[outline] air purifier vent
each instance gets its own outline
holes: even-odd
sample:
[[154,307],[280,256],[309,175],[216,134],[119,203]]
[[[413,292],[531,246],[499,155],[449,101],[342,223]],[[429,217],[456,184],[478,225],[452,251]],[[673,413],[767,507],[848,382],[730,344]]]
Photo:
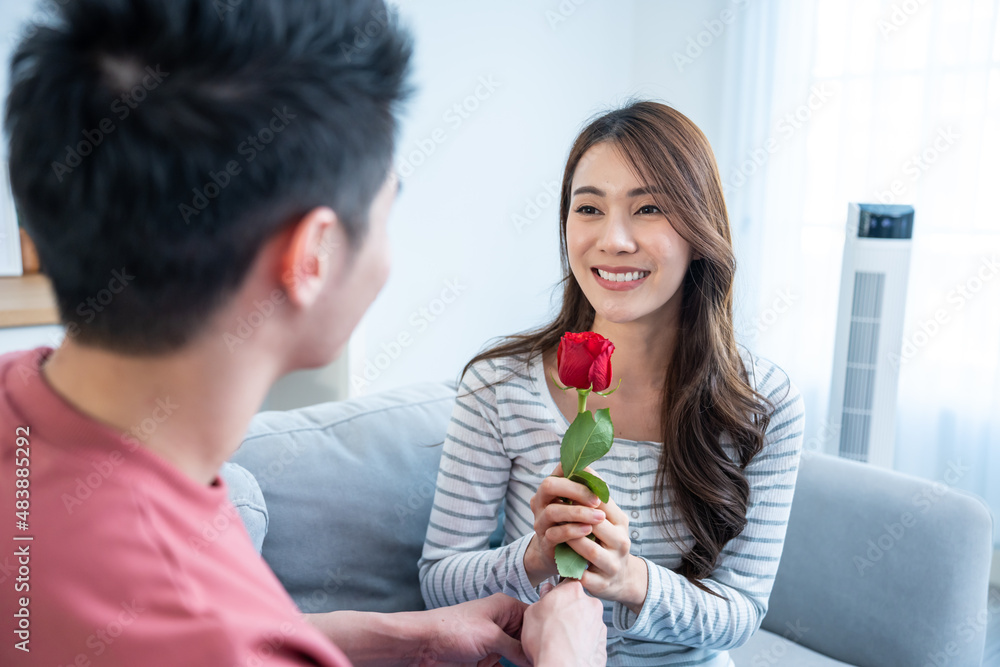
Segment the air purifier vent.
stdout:
[[839,454],[843,457],[867,462],[874,392],[885,277],[884,273],[855,272],[847,359],[843,410],[841,425]]

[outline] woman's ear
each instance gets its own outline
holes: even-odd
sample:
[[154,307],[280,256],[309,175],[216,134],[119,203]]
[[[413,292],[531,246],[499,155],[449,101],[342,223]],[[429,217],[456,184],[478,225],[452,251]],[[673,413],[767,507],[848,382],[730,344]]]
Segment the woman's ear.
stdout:
[[301,218],[292,228],[285,246],[281,253],[281,284],[291,303],[303,307],[311,306],[319,297],[331,273],[339,273],[347,256],[345,252],[346,238],[343,227],[334,211],[327,207],[317,207]]

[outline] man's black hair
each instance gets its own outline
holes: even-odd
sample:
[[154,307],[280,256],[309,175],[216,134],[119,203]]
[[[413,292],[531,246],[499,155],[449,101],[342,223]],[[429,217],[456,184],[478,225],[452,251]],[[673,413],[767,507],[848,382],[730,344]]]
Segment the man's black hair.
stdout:
[[240,286],[263,243],[317,205],[336,210],[355,249],[367,231],[367,210],[391,168],[398,106],[406,96],[411,42],[381,0],[62,0],[53,20],[32,29],[13,54],[5,124],[10,141],[10,175],[16,206],[53,284],[67,334],[86,344],[131,354],[155,354],[177,350],[197,335],[217,308]]

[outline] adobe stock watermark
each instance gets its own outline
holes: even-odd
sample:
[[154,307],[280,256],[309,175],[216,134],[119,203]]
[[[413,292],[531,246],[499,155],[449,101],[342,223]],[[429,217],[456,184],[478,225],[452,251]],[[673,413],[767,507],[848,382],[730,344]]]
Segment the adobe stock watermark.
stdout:
[[437,632],[431,641],[423,643],[418,652],[412,656],[410,664],[416,665],[457,664],[453,658],[456,648],[465,642],[460,639],[470,634],[472,630],[465,620],[460,616],[452,614],[445,628],[439,622],[437,626]]
[[224,21],[230,12],[234,11],[237,8],[243,3],[243,0],[212,0],[212,4],[220,21]]
[[14,575],[18,574],[18,564],[16,561],[12,561],[11,556],[6,554],[2,563],[0,563],[0,584],[5,582]]
[[[911,186],[919,181],[923,176],[937,161],[943,155],[956,143],[961,136],[951,125],[946,128],[940,128],[929,146],[907,158],[900,167],[901,177],[894,178],[887,189],[878,191],[875,196],[881,204],[895,204],[898,198],[906,194],[909,190],[907,179]],[[854,233],[854,228],[849,226],[848,233]]]
[[776,131],[769,136],[762,145],[749,152],[737,168],[731,171],[728,181],[724,185],[725,192],[730,192],[745,185],[751,177],[767,164],[771,156],[778,152],[784,142],[790,139],[811,120],[814,114],[839,92],[830,82],[812,85],[807,100],[792,111],[785,114],[776,126]]
[[320,588],[313,590],[306,599],[299,600],[300,610],[305,613],[319,613],[328,611],[330,598],[337,595],[341,590],[351,579],[349,573],[345,573],[343,566],[338,566],[335,572],[329,566],[324,573],[324,581]]
[[59,8],[68,4],[71,0],[43,0],[34,4],[34,10],[30,18],[8,34],[7,42],[11,51],[19,45],[22,40],[33,37],[38,31],[39,27],[48,23],[57,15]]
[[280,450],[269,452],[268,465],[262,470],[256,470],[254,475],[261,489],[265,490],[268,485],[275,482],[282,477],[287,468],[300,458],[304,451],[304,447],[299,440],[284,437]]
[[988,596],[986,606],[974,616],[966,616],[954,631],[955,639],[946,643],[942,650],[929,652],[924,667],[948,667],[960,653],[962,644],[968,644],[985,635],[991,620],[1000,618],[1000,590],[991,589]]
[[274,313],[280,305],[286,302],[287,297],[284,291],[280,289],[274,289],[265,300],[254,300],[252,309],[247,315],[237,318],[236,325],[231,333],[227,331],[223,335],[223,339],[230,353],[234,352],[238,347],[250,339],[253,335]]
[[89,651],[82,651],[76,655],[72,661],[67,663],[67,667],[90,667],[93,663],[92,658],[99,658],[120,638],[142,613],[146,611],[146,607],[140,605],[135,598],[128,602],[124,601],[119,604],[119,609],[112,619],[89,635],[85,641],[85,645]]
[[823,454],[827,452],[829,444],[834,441],[839,437],[841,428],[839,424],[828,420],[823,422],[822,426],[818,432],[804,441],[800,457],[802,461],[808,460],[817,454]]
[[445,280],[439,296],[430,300],[427,304],[413,311],[410,315],[408,321],[410,329],[401,331],[390,341],[381,345],[379,352],[372,357],[366,358],[364,366],[360,374],[354,374],[351,379],[352,389],[356,392],[363,390],[381,377],[382,373],[387,369],[402,355],[403,351],[413,345],[417,336],[425,332],[468,288],[457,279]]
[[545,11],[545,17],[551,30],[555,31],[559,25],[567,21],[581,6],[585,4],[588,0],[561,0],[555,10],[549,9]]
[[367,21],[364,26],[354,26],[354,39],[350,43],[341,42],[340,47],[346,61],[350,63],[355,56],[366,49],[372,44],[372,40],[376,37],[389,25],[390,14],[384,7],[374,9],[370,12],[371,20]]
[[[74,312],[82,319],[84,325],[88,325],[113,302],[116,296],[120,294],[135,280],[135,276],[129,273],[128,267],[123,267],[119,270],[112,270],[106,287],[99,290],[92,296],[85,299],[78,304]],[[62,335],[55,332],[49,335],[49,347],[58,348],[62,341],[71,340],[79,336],[83,329],[80,322],[76,320],[69,320],[64,323],[64,329]],[[39,369],[22,362],[17,367],[18,374],[23,383],[27,383],[28,379],[39,376]]]
[[[511,222],[518,234],[522,234],[525,228],[534,224],[549,207],[555,204],[558,210],[561,200],[561,183],[554,179],[547,179],[541,183],[541,189],[534,196],[525,199],[525,204],[520,213],[512,213]],[[588,152],[580,158],[575,168],[578,171],[595,159],[594,153]]]
[[706,50],[710,48],[723,33],[727,27],[735,22],[737,16],[737,12],[745,8],[748,4],[748,0],[730,0],[735,9],[723,9],[716,18],[703,21],[704,29],[689,37],[683,52],[674,51],[673,59],[679,73],[683,73],[685,68],[693,64]]
[[192,188],[193,197],[189,203],[180,203],[178,211],[186,224],[190,224],[192,217],[198,217],[232,182],[237,177],[242,173],[245,166],[251,163],[297,118],[297,114],[289,110],[288,106],[283,106],[280,110],[276,107],[272,108],[272,115],[267,124],[254,135],[250,135],[236,147],[236,153],[243,158],[243,165],[237,159],[231,159],[217,171],[209,171],[208,179],[203,186]]
[[559,182],[555,180],[547,180],[542,183],[542,190],[533,197],[526,198],[524,207],[520,212],[511,214],[511,221],[518,235],[523,233],[525,227],[533,225],[545,211],[554,204],[558,206],[561,195],[561,187]]
[[[297,629],[291,621],[283,621],[278,628],[279,632],[271,631],[265,632],[263,636],[264,642],[256,644],[244,663],[246,667],[262,667],[273,662],[272,657],[283,647],[290,637],[296,633]],[[298,623],[305,623],[301,619]]]
[[923,7],[927,4],[927,0],[905,0],[893,4],[887,16],[880,17],[877,21],[876,24],[884,40],[888,40],[891,34],[898,31],[912,19],[919,11]]
[[418,512],[428,508],[434,497],[436,490],[436,472],[432,474],[425,474],[423,478],[411,484],[407,492],[405,500],[394,505],[394,511],[401,526],[411,517]]
[[913,497],[912,503],[919,511],[919,515],[910,511],[901,512],[898,521],[888,524],[883,524],[884,531],[875,538],[867,541],[867,549],[863,555],[855,555],[852,561],[861,577],[865,576],[866,571],[876,566],[879,561],[904,538],[907,531],[918,523],[919,516],[925,514],[953,487],[973,468],[963,465],[959,459],[948,463],[948,468],[943,476],[944,482],[935,482],[927,484],[924,489]]
[[777,292],[774,298],[769,306],[760,312],[754,323],[754,332],[758,335],[763,333],[770,329],[774,324],[778,322],[782,315],[787,314],[799,300],[799,296],[793,293],[790,289],[786,288]]
[[[274,289],[265,300],[253,300],[253,307],[246,315],[237,318],[235,326],[232,331],[223,332],[223,340],[230,353],[234,352],[238,347],[249,340],[279,308],[283,304],[287,301],[287,294],[282,289]],[[316,250],[316,260],[321,261],[327,259],[340,244],[333,240],[331,236],[325,236]],[[283,275],[283,280],[287,283],[300,277],[298,273],[300,269],[290,270]]]
[[242,519],[234,505],[227,498],[224,502],[220,503],[216,512],[210,520],[204,520],[200,521],[197,528],[198,534],[188,537],[188,544],[195,552],[200,553],[214,543],[234,526],[242,526]]
[[[121,294],[130,283],[135,280],[135,276],[129,273],[127,267],[123,267],[119,270],[115,270],[111,272],[112,277],[109,281],[106,288],[100,290],[93,296],[86,299],[77,306],[76,313],[83,319],[85,324],[91,324],[96,317],[98,313],[102,313],[112,302],[117,295]],[[79,324],[71,321],[67,326],[66,337],[75,337],[79,332]]]
[[800,639],[809,632],[810,628],[803,626],[800,619],[796,619],[794,624],[789,621],[785,623],[787,629],[782,633],[782,637],[775,637],[770,645],[757,651],[750,660],[750,667],[767,667],[784,662],[788,652],[790,643],[800,643]]
[[70,174],[83,163],[84,159],[93,154],[106,138],[116,130],[119,122],[124,122],[155,89],[171,74],[162,70],[160,64],[154,67],[147,66],[141,79],[129,90],[123,93],[111,104],[110,109],[117,121],[109,117],[103,118],[94,128],[84,129],[82,133],[83,139],[76,144],[65,146],[66,154],[62,162],[54,161],[51,166],[58,181],[62,183],[65,177]]
[[950,309],[938,308],[931,317],[922,319],[911,333],[904,337],[899,355],[889,353],[889,361],[895,370],[910,361],[935,338],[952,319],[955,313],[961,312],[984,288],[992,280],[1000,273],[1000,260],[994,255],[989,258],[983,258],[976,270],[973,274],[950,290],[946,297],[947,303],[951,305]]
[[448,140],[449,132],[455,132],[489,99],[502,84],[491,75],[479,76],[477,87],[460,101],[454,104],[443,113],[442,120],[445,125],[436,127],[425,137],[415,141],[412,148],[402,153],[396,164],[396,171],[403,178],[410,176],[432,156],[440,146]]
[[[92,497],[126,460],[126,455],[120,450],[115,449],[100,461],[92,461],[90,465],[93,471],[75,478],[72,493],[64,492],[60,497],[68,514],[72,515],[87,500]],[[155,405],[149,416],[131,427],[129,431],[120,437],[120,441],[129,453],[133,452],[156,432],[163,423],[169,419],[180,406],[168,396],[156,400]]]
[[141,444],[147,443],[152,436],[181,406],[173,401],[171,397],[167,396],[155,400],[155,406],[147,417],[138,423],[132,426],[127,434],[123,435],[122,440],[132,451]]

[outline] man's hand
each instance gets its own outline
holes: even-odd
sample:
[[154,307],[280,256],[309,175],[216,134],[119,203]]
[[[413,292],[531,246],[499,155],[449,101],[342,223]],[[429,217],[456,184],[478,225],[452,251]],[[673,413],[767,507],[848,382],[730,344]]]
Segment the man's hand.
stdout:
[[522,617],[528,605],[502,594],[495,594],[489,597],[449,607],[416,613],[415,617],[421,624],[420,634],[428,639],[414,665],[475,665],[485,667],[498,664],[501,656],[522,667],[529,667],[530,663],[523,650],[519,639],[522,628]]
[[503,657],[520,667],[531,667],[519,641],[526,604],[502,594],[496,594],[487,598],[429,611],[388,613],[340,611],[304,615],[306,619],[337,645],[357,667],[418,667],[464,665],[493,666]]
[[524,651],[537,667],[581,666],[602,667],[606,664],[607,628],[603,621],[603,606],[600,601],[587,595],[579,581],[567,580],[545,593],[540,601],[528,608],[524,615],[524,625],[521,635]]

